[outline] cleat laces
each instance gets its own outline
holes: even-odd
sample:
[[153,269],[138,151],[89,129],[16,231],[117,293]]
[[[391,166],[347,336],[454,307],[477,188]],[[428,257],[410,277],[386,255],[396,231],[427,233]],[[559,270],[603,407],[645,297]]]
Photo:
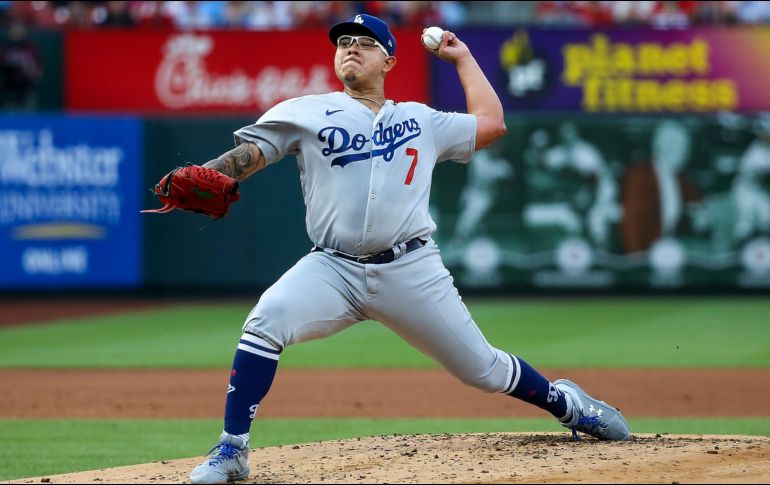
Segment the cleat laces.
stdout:
[[585,433],[593,435],[598,431],[606,431],[606,425],[602,424],[598,416],[586,416],[581,414],[576,425],[571,428],[574,441],[579,441],[581,440],[577,433],[578,430]]
[[213,453],[216,449],[216,451],[211,457],[209,461],[209,466],[215,466],[227,460],[234,458],[238,454],[240,450],[228,443],[219,443],[206,454],[205,457]]

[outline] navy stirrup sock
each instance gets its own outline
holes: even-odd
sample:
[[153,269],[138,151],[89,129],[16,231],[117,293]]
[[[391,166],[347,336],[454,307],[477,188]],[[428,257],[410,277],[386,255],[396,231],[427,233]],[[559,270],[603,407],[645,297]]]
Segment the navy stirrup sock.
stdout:
[[570,417],[572,408],[565,394],[560,391],[548,380],[523,360],[509,354],[513,371],[507,387],[503,392],[509,395],[544,409],[561,421]]
[[224,432],[234,435],[242,435],[248,433],[261,401],[267,394],[275,376],[280,352],[272,347],[269,343],[251,334],[244,333],[240,340],[234,358],[228,390],[225,411]]

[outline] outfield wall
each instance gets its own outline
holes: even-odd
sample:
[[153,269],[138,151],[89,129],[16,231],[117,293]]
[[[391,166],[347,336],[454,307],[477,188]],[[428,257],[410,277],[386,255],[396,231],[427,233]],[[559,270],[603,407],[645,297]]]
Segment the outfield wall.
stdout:
[[[770,49],[770,28],[724,30],[602,32],[486,29],[461,32],[507,108],[508,135],[493,147],[477,153],[471,165],[439,164],[434,174],[431,213],[440,228],[434,235],[458,286],[486,291],[762,291],[770,289],[770,95],[756,83],[770,67],[761,53]],[[298,171],[291,156],[242,184],[242,197],[226,220],[212,222],[193,214],[137,215],[138,209],[159,206],[148,189],[176,165],[212,160],[232,146],[232,131],[257,119],[265,98],[224,96],[241,84],[277,98],[335,88],[327,71],[317,71],[328,44],[311,56],[278,56],[258,65],[247,59],[241,72],[229,45],[248,42],[265,47],[297,38],[306,44],[318,31],[287,38],[262,32],[183,34],[133,31],[73,32],[62,34],[36,33],[47,67],[39,95],[47,114],[3,114],[0,125],[0,291],[85,290],[264,290],[309,249]],[[402,73],[388,97],[426,100],[440,110],[464,110],[462,93],[450,68],[405,40],[398,45]],[[127,47],[127,38],[144,47],[127,53],[109,70],[110,52]],[[119,74],[128,62],[148,66],[129,80]],[[214,90],[196,91],[182,80],[202,82]],[[743,48],[742,62],[728,62],[731,52]],[[187,78],[163,77],[164,71],[178,69]],[[98,47],[89,57],[83,54],[87,46]],[[94,68],[105,76],[95,84]]]

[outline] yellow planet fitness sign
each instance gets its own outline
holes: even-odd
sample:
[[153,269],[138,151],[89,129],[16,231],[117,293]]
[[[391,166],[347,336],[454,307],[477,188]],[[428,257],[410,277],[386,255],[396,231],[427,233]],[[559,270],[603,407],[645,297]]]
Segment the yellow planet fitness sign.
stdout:
[[[700,114],[724,111],[749,112],[770,111],[770,26],[765,27],[703,28],[676,30],[635,29],[594,31],[583,29],[471,29],[457,33],[471,49],[501,100],[506,111],[563,113],[571,112],[637,114],[688,113]],[[465,110],[465,97],[453,67],[436,58],[432,60],[433,86],[433,105],[443,110]]]
[[740,101],[739,84],[732,78],[714,76],[711,44],[706,37],[696,35],[689,41],[661,42],[647,40],[634,42],[624,41],[614,41],[606,35],[598,33],[591,36],[588,42],[575,42],[565,43],[562,48],[564,67],[561,78],[565,86],[582,88],[582,108],[589,112],[705,112],[737,109]]

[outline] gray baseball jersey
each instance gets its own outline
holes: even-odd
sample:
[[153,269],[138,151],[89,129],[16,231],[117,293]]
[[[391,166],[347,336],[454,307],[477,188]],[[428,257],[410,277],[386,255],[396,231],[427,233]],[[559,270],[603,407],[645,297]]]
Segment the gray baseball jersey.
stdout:
[[265,292],[244,323],[244,330],[280,350],[293,343],[329,336],[365,319],[379,320],[418,349],[432,357],[463,382],[489,392],[509,392],[516,385],[518,360],[488,344],[464,305],[430,235],[436,229],[428,211],[432,172],[437,161],[452,160],[467,164],[475,150],[476,120],[474,115],[440,112],[418,103],[386,103],[377,114],[342,92],[291,99],[273,107],[254,124],[234,132],[236,143],[251,142],[257,145],[270,165],[290,153],[296,155],[307,212],[306,219],[308,235],[317,246],[358,256],[378,253],[417,237],[427,240],[426,245],[385,264],[364,264],[334,256],[326,252],[310,252]]
[[305,96],[280,103],[263,115],[258,122],[234,132],[236,143],[247,141],[255,143],[264,154],[267,164],[275,163],[287,154],[296,154],[307,212],[306,223],[309,237],[318,246],[356,255],[378,253],[398,243],[419,237],[427,240],[436,227],[427,211],[432,173],[436,161],[451,160],[467,163],[475,150],[476,117],[468,114],[439,112],[419,103],[394,103],[388,100],[377,115],[364,105],[342,92]]

